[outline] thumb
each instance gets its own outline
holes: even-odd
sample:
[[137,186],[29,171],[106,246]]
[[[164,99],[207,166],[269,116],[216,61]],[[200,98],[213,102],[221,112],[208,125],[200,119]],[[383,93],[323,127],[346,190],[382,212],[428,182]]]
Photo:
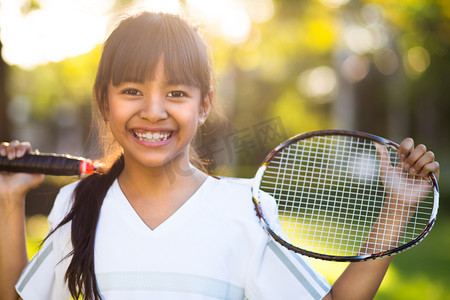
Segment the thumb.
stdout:
[[381,178],[385,178],[386,177],[386,173],[388,169],[392,167],[388,150],[387,149],[384,145],[374,142],[374,145],[378,153],[380,161],[379,170]]
[[35,188],[42,184],[45,178],[44,174],[32,174],[31,177],[32,179],[30,183],[31,188]]
[[386,147],[385,146],[378,143],[374,142],[374,145],[379,155],[380,161],[380,165],[387,166],[391,166],[390,158],[389,153]]

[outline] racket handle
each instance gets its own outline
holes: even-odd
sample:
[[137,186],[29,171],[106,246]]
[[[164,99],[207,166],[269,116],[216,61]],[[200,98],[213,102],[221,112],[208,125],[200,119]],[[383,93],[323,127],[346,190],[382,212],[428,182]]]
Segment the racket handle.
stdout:
[[33,173],[50,175],[61,176],[85,175],[94,173],[96,169],[96,165],[90,160],[78,157],[74,157],[69,155],[47,154],[31,154],[27,153],[23,157],[10,160],[6,157],[0,156],[0,171],[12,172]]

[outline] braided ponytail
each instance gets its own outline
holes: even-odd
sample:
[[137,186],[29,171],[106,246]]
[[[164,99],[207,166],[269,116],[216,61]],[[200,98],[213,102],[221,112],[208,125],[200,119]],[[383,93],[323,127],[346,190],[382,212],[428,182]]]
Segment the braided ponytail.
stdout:
[[94,246],[96,233],[96,229],[102,204],[107,192],[124,167],[124,159],[122,154],[112,166],[106,174],[93,174],[80,181],[74,191],[73,196],[73,204],[71,210],[67,215],[50,234],[54,233],[56,230],[71,221],[71,239],[73,247],[73,251],[69,254],[72,258],[65,275],[69,290],[74,299],[78,299],[82,296],[86,300],[94,300],[101,299],[96,282],[94,263]]

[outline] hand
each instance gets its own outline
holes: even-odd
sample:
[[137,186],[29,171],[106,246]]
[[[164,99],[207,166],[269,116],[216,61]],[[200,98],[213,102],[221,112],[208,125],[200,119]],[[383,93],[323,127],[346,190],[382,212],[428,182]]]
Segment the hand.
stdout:
[[431,152],[427,152],[425,146],[421,145],[414,147],[414,143],[412,139],[408,138],[403,141],[400,146],[399,153],[400,163],[394,167],[391,163],[389,153],[386,147],[380,144],[374,143],[380,158],[380,177],[386,192],[386,197],[377,220],[372,228],[368,238],[360,250],[360,253],[365,254],[383,251],[396,247],[400,237],[403,233],[407,225],[417,208],[420,202],[428,196],[432,188],[428,174],[433,171],[437,176],[439,173],[439,165],[434,159],[434,154]]
[[[4,172],[0,172],[0,204],[5,205],[11,205],[20,204],[29,190],[38,186],[44,181],[44,175],[40,174],[10,173]],[[18,141],[13,141],[10,143],[0,143],[0,155],[11,160],[21,157],[26,153],[32,153],[32,148],[29,142],[21,143]]]
[[426,146],[422,144],[414,147],[414,141],[410,138],[405,138],[400,145],[399,153],[400,161],[402,161],[405,169],[412,175],[418,175],[425,178],[431,171],[436,177],[436,179],[439,179],[439,163],[435,160],[435,156],[433,152],[427,150]]
[[394,166],[391,165],[388,152],[386,148],[379,144],[375,144],[377,150],[380,155],[380,176],[383,183],[389,196],[396,199],[401,200],[405,198],[409,199],[407,204],[413,207],[419,203],[421,199],[427,196],[432,187],[429,181],[428,175],[431,171],[438,179],[439,173],[439,164],[435,159],[433,152],[427,151],[425,146],[421,144],[414,148],[414,141],[410,138],[405,138],[400,145],[399,152],[400,165]]

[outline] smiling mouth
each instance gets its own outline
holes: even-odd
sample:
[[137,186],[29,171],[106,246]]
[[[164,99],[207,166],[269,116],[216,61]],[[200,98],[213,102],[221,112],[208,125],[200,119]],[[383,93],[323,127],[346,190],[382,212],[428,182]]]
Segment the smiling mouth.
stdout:
[[164,141],[170,138],[172,134],[171,130],[167,132],[163,132],[139,131],[132,131],[134,136],[139,140],[147,142],[159,142]]

